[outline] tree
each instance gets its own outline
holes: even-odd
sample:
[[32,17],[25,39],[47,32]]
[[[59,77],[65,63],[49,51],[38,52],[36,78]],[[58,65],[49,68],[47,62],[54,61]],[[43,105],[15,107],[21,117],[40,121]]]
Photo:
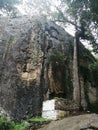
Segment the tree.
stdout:
[[[80,102],[81,96],[81,91],[80,93],[81,89],[79,83],[78,66],[78,56],[77,58],[78,52],[78,46],[80,38],[85,40],[85,39],[90,41],[90,42],[93,46],[95,52],[98,52],[97,36],[97,32],[94,32],[94,31],[98,25],[98,12],[97,14],[98,10],[98,1],[96,1],[96,0],[92,2],[92,0],[88,1],[89,0],[84,1],[86,0],[62,0],[62,4],[63,6],[65,2],[67,3],[68,7],[67,11],[69,15],[69,19],[67,18],[65,18],[65,16],[62,10],[60,9],[62,8],[58,9],[58,10],[60,14],[61,21],[66,21],[74,25],[75,26],[76,34],[75,32],[74,49],[73,66],[73,86],[74,90],[73,95],[74,100],[77,101],[78,105],[81,106],[81,100]],[[71,18],[72,20],[72,21],[70,20]],[[62,16],[64,17],[61,17]]]
[[[97,34],[98,20],[98,0],[56,0],[60,3],[58,4],[53,4],[53,1],[47,0],[40,0],[36,1],[37,2],[32,1],[32,5],[36,7],[38,11],[39,9],[41,13],[47,16],[49,16],[47,17],[55,22],[58,22],[63,23],[64,26],[67,23],[72,24],[75,28],[74,46],[74,50],[73,65],[73,82],[74,92],[73,97],[76,102],[78,102],[79,106],[81,105],[80,102],[80,87],[79,83],[78,66],[78,47],[80,40],[80,39],[87,40],[91,43],[93,47],[95,52],[97,53],[98,51],[98,45],[97,41],[98,41],[97,37],[98,33]],[[41,6],[38,6],[38,2],[39,4]]]
[[[64,21],[65,20],[70,23],[74,25],[76,27],[77,25],[77,29],[81,32],[81,39],[88,40],[89,40],[90,44],[92,45],[95,52],[97,53],[98,51],[98,38],[97,40],[98,34],[98,29],[97,31],[98,25],[98,1],[96,0],[61,0],[61,4],[62,4],[61,8],[59,10],[61,11],[60,14],[61,15],[62,12],[63,17],[60,16],[62,21],[63,20]],[[66,7],[68,7],[66,11],[68,15],[68,16],[66,19],[65,16],[64,11],[61,10],[65,4],[69,5]],[[70,20],[71,19],[73,20]]]
[[[96,0],[61,0],[61,4],[58,8],[57,6],[56,8],[58,12],[57,22],[69,23],[75,26],[75,32],[74,45],[74,49],[73,66],[73,85],[74,89],[73,96],[74,100],[78,102],[79,106],[81,106],[80,102],[81,97],[80,90],[79,80],[78,69],[78,47],[80,40],[80,39],[87,40],[92,44],[93,48],[96,53],[98,52],[98,41],[97,37],[98,33],[97,31],[98,25],[98,1]],[[67,9],[66,7],[67,4]]]
[[[33,12],[40,15],[42,14],[46,16],[50,19],[56,22],[59,22],[64,24],[65,25],[67,23],[74,25],[76,28],[77,26],[76,30],[81,33],[81,39],[86,40],[88,40],[91,45],[92,45],[95,52],[97,53],[98,51],[98,28],[98,0],[55,0],[55,2],[52,0],[35,0],[37,1],[31,0],[27,0],[26,3],[26,4],[32,11],[31,10],[32,14],[33,14]],[[30,11],[28,12],[29,14],[30,12]]]

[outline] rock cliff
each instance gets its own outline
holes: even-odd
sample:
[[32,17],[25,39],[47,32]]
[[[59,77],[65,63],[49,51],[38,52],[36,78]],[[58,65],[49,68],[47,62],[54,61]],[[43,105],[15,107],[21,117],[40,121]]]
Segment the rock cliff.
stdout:
[[[41,18],[30,18],[26,16],[11,19],[7,18],[1,18],[0,21],[0,104],[1,114],[4,113],[11,117],[12,119],[19,120],[26,117],[28,115],[37,115],[41,114],[41,108],[43,100],[51,99],[55,97],[61,97],[72,100],[73,98],[73,58],[73,37],[66,33],[64,29],[52,22],[47,22]],[[81,105],[84,107],[96,101],[97,99],[97,87],[96,83],[91,76],[91,72],[89,70],[88,66],[95,61],[94,57],[90,53],[80,42],[79,44],[79,52],[78,56],[79,60],[79,75],[81,90]]]

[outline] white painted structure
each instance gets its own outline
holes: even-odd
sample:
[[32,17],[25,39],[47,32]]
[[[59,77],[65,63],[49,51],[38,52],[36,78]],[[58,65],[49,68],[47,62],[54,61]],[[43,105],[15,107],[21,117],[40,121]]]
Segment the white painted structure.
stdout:
[[54,99],[52,100],[48,100],[43,102],[42,113],[42,117],[44,118],[51,119],[55,120],[56,118],[55,104],[55,100]]
[[48,100],[43,102],[42,113],[42,117],[45,118],[49,119],[56,120],[63,117],[67,114],[68,114],[68,112],[59,110],[55,110],[55,103],[56,99],[51,99],[53,100]]

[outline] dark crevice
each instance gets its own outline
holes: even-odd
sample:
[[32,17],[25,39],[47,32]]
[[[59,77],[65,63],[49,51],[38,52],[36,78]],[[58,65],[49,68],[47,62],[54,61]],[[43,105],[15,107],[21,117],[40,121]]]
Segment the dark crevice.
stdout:
[[94,127],[91,126],[91,127],[80,129],[81,130],[89,130],[87,129],[92,130],[98,130],[98,128]]

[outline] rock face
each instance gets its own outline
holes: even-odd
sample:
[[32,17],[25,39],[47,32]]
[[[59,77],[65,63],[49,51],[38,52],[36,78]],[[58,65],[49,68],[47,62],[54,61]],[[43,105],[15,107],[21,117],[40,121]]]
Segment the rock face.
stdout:
[[62,120],[56,121],[51,122],[50,124],[42,128],[38,129],[39,130],[98,130],[98,115],[94,114],[85,114],[87,115],[83,115],[71,117],[66,118]]
[[[31,18],[24,16],[25,17],[20,17],[12,19],[4,18],[0,19],[0,108],[4,109],[9,116],[15,120],[19,120],[26,117],[28,115],[37,115],[41,114],[42,101],[47,99],[51,99],[55,97],[61,97],[72,100],[73,98],[73,84],[72,82],[73,78],[72,74],[73,58],[73,38],[64,31],[64,29],[57,25],[52,22],[46,22],[41,18]],[[87,106],[87,103],[91,103],[97,101],[97,95],[96,91],[97,87],[95,83],[90,76],[90,73],[88,68],[89,64],[95,61],[92,55],[84,47],[80,42],[79,45],[79,71],[81,90],[81,103],[83,107]]]
[[7,22],[3,23],[0,23],[5,25],[2,27],[0,39],[1,39],[0,46],[0,74],[0,106],[4,108],[11,117],[18,119],[23,118],[27,115],[30,114],[40,114],[41,110],[41,102],[42,98],[41,85],[41,76],[42,72],[43,56],[43,52],[41,48],[41,45],[43,41],[42,32],[39,23],[37,23],[33,25],[33,20],[32,23],[28,17],[24,18],[12,19],[13,20],[8,19],[4,20]]

